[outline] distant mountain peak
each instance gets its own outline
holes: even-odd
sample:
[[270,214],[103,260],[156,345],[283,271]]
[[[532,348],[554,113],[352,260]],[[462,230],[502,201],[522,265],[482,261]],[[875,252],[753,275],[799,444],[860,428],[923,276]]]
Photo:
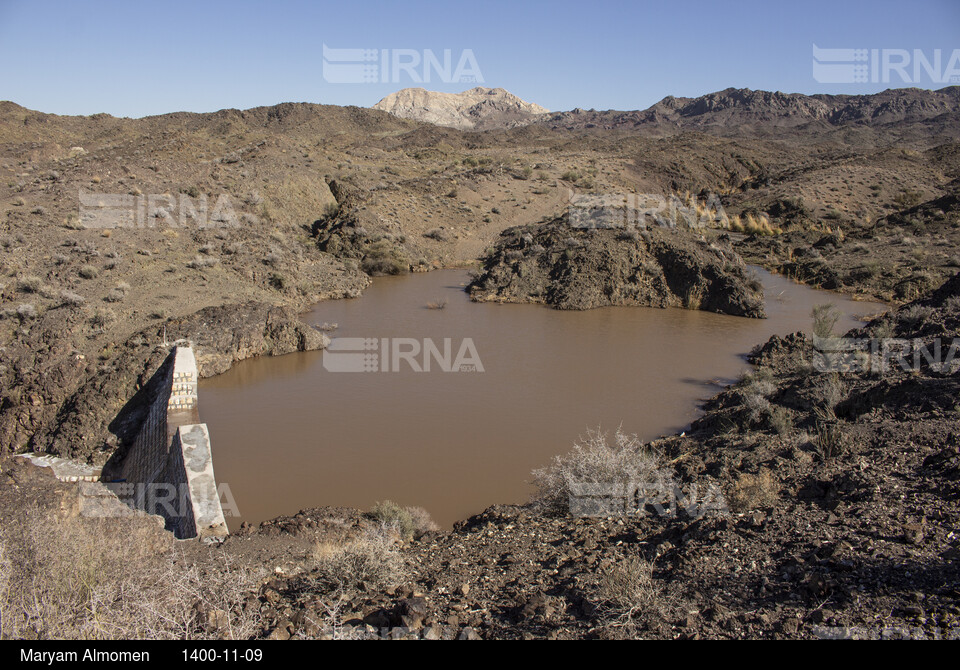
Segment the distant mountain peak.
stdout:
[[459,93],[449,93],[430,91],[423,88],[406,88],[391,94],[379,101],[373,108],[404,118],[465,130],[480,130],[494,128],[513,127],[527,124],[539,115],[548,114],[548,110],[536,104],[527,102],[502,88],[478,87]]

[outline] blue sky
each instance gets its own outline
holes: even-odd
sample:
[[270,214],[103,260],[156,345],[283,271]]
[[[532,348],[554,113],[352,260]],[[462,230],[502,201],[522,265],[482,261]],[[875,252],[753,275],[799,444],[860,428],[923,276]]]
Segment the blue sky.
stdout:
[[[438,81],[434,70],[430,84],[413,81],[406,72],[385,74],[383,83],[332,83],[324,79],[323,48],[408,49],[441,57],[448,48],[455,63],[470,49],[486,86],[499,86],[550,109],[644,109],[667,95],[694,96],[731,87],[810,93],[867,93],[905,84],[894,76],[890,83],[823,84],[812,75],[812,47],[922,50],[932,61],[935,48],[943,51],[944,69],[953,50],[960,49],[960,0],[788,2],[661,0],[654,2],[486,0],[469,2],[385,1],[167,1],[157,4],[137,1],[0,0],[0,98],[42,111],[63,114],[107,113],[134,117],[182,110],[202,112],[296,101],[368,106],[398,88],[421,85],[432,90],[461,91],[475,84]],[[945,85],[922,77],[915,83],[927,89]]]

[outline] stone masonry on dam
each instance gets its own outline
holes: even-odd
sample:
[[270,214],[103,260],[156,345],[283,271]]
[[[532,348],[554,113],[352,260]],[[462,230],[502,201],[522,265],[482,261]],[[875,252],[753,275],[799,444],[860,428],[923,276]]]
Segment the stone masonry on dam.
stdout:
[[122,462],[118,479],[113,484],[124,489],[133,506],[148,513],[163,516],[168,527],[179,539],[198,538],[205,541],[215,541],[227,536],[227,528],[219,497],[213,469],[212,454],[208,428],[199,421],[197,389],[198,371],[193,349],[187,344],[178,344],[158,372],[162,382],[136,438]]

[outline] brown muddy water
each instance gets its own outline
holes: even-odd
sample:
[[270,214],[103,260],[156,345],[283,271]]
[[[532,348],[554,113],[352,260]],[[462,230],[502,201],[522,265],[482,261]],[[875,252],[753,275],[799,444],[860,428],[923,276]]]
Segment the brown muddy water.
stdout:
[[[446,527],[493,504],[527,501],[531,492],[530,472],[568,449],[589,428],[622,429],[648,439],[683,430],[697,416],[698,405],[748,368],[743,355],[772,335],[810,330],[812,306],[832,301],[845,316],[837,326],[840,332],[859,324],[853,317],[874,314],[885,307],[818,291],[760,271],[767,298],[767,319],[759,320],[677,309],[612,307],[580,312],[554,310],[536,305],[476,304],[462,291],[468,277],[464,271],[440,271],[396,278],[378,278],[361,298],[320,303],[304,318],[309,324],[338,323],[334,338],[377,338],[378,353],[388,337],[387,356],[372,362],[378,371],[347,372],[324,369],[354,365],[359,359],[315,352],[243,361],[223,375],[200,382],[200,414],[211,432],[218,483],[228,484],[241,516],[228,519],[231,528],[316,506],[346,506],[368,509],[379,499],[426,508],[438,523]],[[398,359],[390,354],[396,345],[405,351],[431,344],[442,354]],[[451,372],[453,360],[463,347],[464,369]],[[445,309],[427,309],[428,302],[446,300]],[[450,358],[443,358],[445,339],[450,338]],[[415,371],[429,360],[430,371]]]

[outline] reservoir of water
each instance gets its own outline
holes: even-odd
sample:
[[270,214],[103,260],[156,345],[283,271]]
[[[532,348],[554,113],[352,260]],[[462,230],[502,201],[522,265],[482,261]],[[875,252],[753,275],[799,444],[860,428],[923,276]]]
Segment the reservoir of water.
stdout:
[[[308,324],[339,323],[331,337],[371,339],[370,348],[346,347],[361,356],[335,359],[313,352],[248,360],[200,384],[200,413],[211,434],[218,483],[228,485],[242,516],[227,519],[231,529],[314,506],[349,506],[367,510],[380,499],[426,508],[440,525],[448,526],[493,504],[527,501],[531,492],[529,473],[567,450],[588,428],[623,429],[646,440],[682,430],[696,417],[699,404],[748,367],[743,356],[772,335],[811,330],[811,307],[830,301],[843,313],[838,333],[858,325],[858,317],[883,311],[885,306],[818,291],[762,271],[768,319],[760,320],[677,309],[611,307],[575,312],[530,305],[472,303],[464,291],[468,273],[454,270],[377,279],[361,298],[320,303],[304,317]],[[462,371],[445,371],[434,355],[430,371],[416,371],[426,365],[422,351],[404,361],[391,356],[393,345],[406,352],[432,344],[441,354],[448,339],[453,357],[462,350],[468,362]],[[372,370],[355,372],[326,369],[355,366],[359,360]],[[381,351],[386,337],[388,357],[361,358]],[[428,303],[445,301],[445,309],[429,309]]]

